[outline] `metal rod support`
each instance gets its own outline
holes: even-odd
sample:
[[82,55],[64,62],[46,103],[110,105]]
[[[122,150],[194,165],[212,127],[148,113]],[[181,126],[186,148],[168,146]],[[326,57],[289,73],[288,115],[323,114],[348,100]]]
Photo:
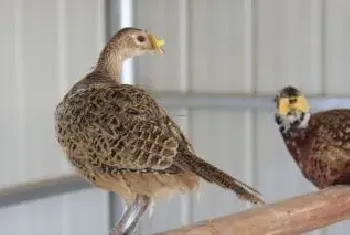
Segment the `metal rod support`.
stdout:
[[[176,93],[160,92],[150,91],[151,95],[162,105],[168,108],[188,108],[199,109],[204,108],[213,109],[217,108],[221,109],[238,110],[236,109],[245,110],[254,109],[260,111],[273,111],[275,108],[275,104],[273,101],[274,96],[264,95],[251,95],[237,94],[233,95],[229,94],[191,93]],[[350,108],[350,97],[324,97],[308,96],[308,99],[313,110],[318,110],[336,108]]]
[[51,197],[70,192],[85,189],[93,187],[83,179],[77,176],[66,176],[62,177],[54,178],[42,180],[35,182],[31,182],[11,187],[4,188],[0,189],[0,208],[7,207],[14,205],[19,204],[33,200],[44,198]]

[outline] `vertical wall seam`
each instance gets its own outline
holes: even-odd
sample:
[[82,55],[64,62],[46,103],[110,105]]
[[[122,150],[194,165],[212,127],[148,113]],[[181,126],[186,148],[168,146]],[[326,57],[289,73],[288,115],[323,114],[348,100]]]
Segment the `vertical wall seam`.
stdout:
[[[58,0],[56,4],[57,10],[57,49],[56,47],[57,56],[58,78],[59,100],[63,98],[63,97],[67,91],[68,87],[67,61],[68,57],[67,56],[67,25],[66,18],[67,20],[66,9],[66,0]],[[63,171],[70,169],[63,157],[61,165]]]
[[188,90],[189,81],[187,80],[189,79],[188,68],[190,67],[189,52],[189,40],[190,42],[189,33],[190,33],[188,29],[189,27],[189,22],[188,18],[189,18],[188,6],[189,4],[187,0],[179,0],[179,28],[180,34],[179,32],[180,52],[180,59],[179,63],[180,67],[180,89],[185,92]]
[[[187,93],[189,85],[189,71],[190,63],[189,56],[190,58],[189,45],[190,40],[189,35],[189,10],[188,12],[189,1],[185,0],[179,0],[178,5],[179,3],[179,16],[178,20],[179,24],[179,33],[180,55],[180,59],[179,63],[180,71],[180,90]],[[180,196],[181,204],[181,208],[180,212],[181,220],[182,225],[188,224],[191,219],[191,204],[190,195]],[[186,132],[188,132],[188,109],[183,109],[179,112],[184,112],[186,120],[185,124]]]
[[[245,43],[245,74],[247,82],[247,87],[250,93],[257,93],[256,65],[256,41],[255,37],[256,32],[255,9],[255,4],[254,0],[246,0],[245,3]],[[247,110],[244,114],[248,117],[247,120],[249,120],[245,129],[246,139],[245,137],[246,144],[245,148],[247,152],[245,162],[245,174],[246,182],[251,185],[254,185],[254,180],[255,176],[254,171],[255,157],[255,142],[254,129],[256,128],[255,123],[255,118],[256,112],[253,110]],[[246,207],[250,207],[250,205],[246,203]]]
[[256,40],[255,35],[256,37],[255,5],[254,0],[247,0],[243,3],[245,3],[245,35],[244,40],[245,38],[245,73],[247,81],[247,88],[255,93],[257,89],[257,84],[255,71],[256,67]]
[[258,36],[257,29],[257,2],[254,0],[246,0],[246,23],[247,21],[246,28],[246,37],[247,41],[246,46],[246,73],[249,77],[249,82],[250,87],[249,87],[253,94],[256,94],[258,89],[257,66],[257,51],[258,47],[257,40]]
[[[318,20],[320,20],[319,24],[318,24],[320,28],[320,32],[319,37],[320,35],[320,40],[319,51],[320,49],[319,55],[320,57],[319,62],[320,64],[319,73],[321,81],[321,95],[325,95],[327,91],[326,74],[326,23],[326,17],[325,0],[321,0],[317,3],[321,5],[318,8],[319,12],[319,16]],[[318,234],[319,235],[325,235],[326,233],[325,229],[322,229],[317,232]]]
[[97,9],[97,20],[96,18],[97,23],[97,27],[96,32],[97,32],[96,37],[96,49],[98,53],[103,47],[109,36],[107,20],[108,12],[106,9],[107,6],[106,1],[96,1]]
[[[193,57],[193,53],[192,46],[193,42],[192,31],[193,33],[192,26],[192,7],[193,1],[187,1],[185,0],[187,9],[187,44],[187,87],[186,92],[191,92],[193,89],[193,63],[191,63]],[[193,128],[193,124],[194,114],[193,109],[189,108],[187,110],[186,129],[187,127],[187,137],[192,144],[193,142],[194,132]],[[193,223],[194,222],[195,206],[194,204],[196,200],[193,194],[192,194],[190,195],[189,196],[189,211],[188,209],[189,216],[188,214],[189,223]],[[201,187],[197,190],[202,190]]]
[[[326,36],[327,38],[326,31],[326,5],[325,0],[319,0],[321,1],[320,12],[320,21],[321,19],[320,28],[320,35],[321,39],[320,48],[320,74],[320,78],[322,82],[322,86],[321,95],[326,95],[327,91],[327,87],[326,78],[327,80],[326,71],[327,73],[326,66],[326,43],[327,41]],[[326,227],[325,229],[319,230],[319,235],[326,235],[327,233]]]
[[18,139],[19,147],[18,145],[20,162],[17,163],[19,167],[20,171],[16,171],[18,175],[16,177],[21,180],[25,180],[25,173],[26,175],[25,169],[26,169],[24,160],[25,156],[24,149],[25,151],[25,138],[24,140],[25,132],[24,124],[25,116],[25,102],[24,104],[25,97],[25,93],[23,75],[23,14],[23,9],[22,0],[16,0],[15,3],[14,18],[15,16],[15,28],[14,33],[15,31],[14,42],[14,78],[16,82],[16,86],[18,93],[17,97],[18,101],[18,105],[17,109],[19,120],[19,128],[21,131],[21,133],[18,133]]
[[58,83],[59,93],[60,97],[63,97],[66,92],[67,86],[68,88],[67,69],[67,37],[66,18],[67,18],[65,10],[66,4],[65,0],[58,0],[57,3],[57,29],[58,43],[57,47],[58,63],[58,73],[59,85]]
[[327,80],[326,71],[326,44],[327,38],[326,29],[326,5],[325,0],[320,0],[320,20],[320,41],[321,39],[320,48],[320,78],[322,82],[322,86],[321,95],[323,95],[324,96],[327,92],[327,88],[326,78]]
[[192,24],[192,7],[193,1],[186,1],[187,3],[187,64],[187,88],[186,92],[191,92],[193,89],[193,75],[194,77],[193,69],[193,65],[192,61],[193,57],[193,52],[192,47],[193,41],[192,33],[193,35]]
[[[25,157],[24,151],[25,145],[24,140],[25,130],[24,126],[25,114],[24,103],[25,93],[23,79],[23,11],[22,0],[16,0],[14,6],[14,43],[14,78],[16,82],[18,105],[17,110],[19,118],[19,128],[22,132],[18,134],[18,139],[19,159],[16,159],[20,170],[16,171],[17,175],[16,178],[22,181],[25,179],[25,161],[23,161]],[[20,212],[21,221],[26,221],[26,208],[22,206]],[[21,225],[21,234],[27,234],[27,226],[26,222]]]
[[[67,66],[67,36],[66,17],[67,19],[66,12],[66,0],[56,0],[57,26],[57,49],[56,47],[57,57],[58,85],[59,95],[58,100],[62,99],[68,87]],[[61,216],[62,234],[69,234],[69,227],[70,223],[68,222],[72,219],[70,216]],[[69,197],[67,196],[62,196],[60,202],[61,200],[61,211],[62,215],[66,214],[68,211],[68,205]],[[64,172],[67,166],[65,159],[64,159],[61,166]]]

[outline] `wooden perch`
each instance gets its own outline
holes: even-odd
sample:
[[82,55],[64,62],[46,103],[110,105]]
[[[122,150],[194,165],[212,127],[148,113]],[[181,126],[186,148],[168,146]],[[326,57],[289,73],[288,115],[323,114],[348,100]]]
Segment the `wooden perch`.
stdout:
[[343,220],[350,218],[350,187],[344,186],[335,186],[308,194],[296,197],[273,204],[255,208],[233,214],[229,216],[222,217],[211,220],[204,221],[178,229],[159,234],[161,235],[239,235],[262,235],[267,234],[272,235],[289,235],[300,234],[324,227]]

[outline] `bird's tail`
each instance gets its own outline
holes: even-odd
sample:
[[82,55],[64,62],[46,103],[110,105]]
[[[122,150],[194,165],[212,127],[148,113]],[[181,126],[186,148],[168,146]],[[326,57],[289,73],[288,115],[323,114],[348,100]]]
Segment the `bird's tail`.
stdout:
[[259,191],[249,186],[243,182],[225,173],[225,172],[193,154],[181,154],[181,156],[177,156],[176,159],[177,164],[183,169],[190,171],[204,179],[210,183],[212,183],[224,188],[228,189],[233,190],[240,199],[248,201],[253,204],[265,204],[265,202],[258,196],[262,196]]

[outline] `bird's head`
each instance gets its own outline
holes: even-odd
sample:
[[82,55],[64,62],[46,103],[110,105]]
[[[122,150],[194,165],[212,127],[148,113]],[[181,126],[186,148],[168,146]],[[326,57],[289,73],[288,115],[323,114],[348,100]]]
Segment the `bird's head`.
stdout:
[[308,126],[309,119],[310,117],[308,100],[305,97],[296,87],[288,86],[278,91],[274,100],[276,104],[276,110],[275,114],[276,118],[276,123],[280,126],[280,130],[285,133],[289,131],[292,128],[304,128]]
[[121,29],[112,37],[108,41],[106,45],[100,54],[97,64],[94,70],[91,74],[95,74],[97,72],[101,73],[102,72],[104,76],[109,77],[118,82],[116,83],[120,83],[121,71],[123,62],[128,59],[133,57],[140,56],[146,54],[163,54],[164,52],[163,45],[165,44],[164,40],[160,40],[153,34],[147,30],[138,29],[138,28],[127,27]]
[[164,40],[160,40],[153,34],[147,30],[137,29],[139,28],[126,27],[118,31],[115,36],[110,39],[107,45],[107,51],[108,49],[112,50],[108,53],[113,53],[113,50],[123,57],[123,60],[129,58],[142,55],[147,53],[156,54],[154,53],[160,54],[164,53],[163,45],[165,44]]

